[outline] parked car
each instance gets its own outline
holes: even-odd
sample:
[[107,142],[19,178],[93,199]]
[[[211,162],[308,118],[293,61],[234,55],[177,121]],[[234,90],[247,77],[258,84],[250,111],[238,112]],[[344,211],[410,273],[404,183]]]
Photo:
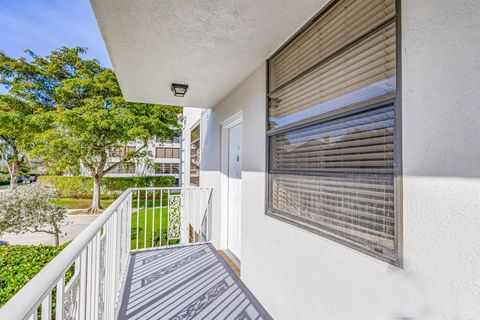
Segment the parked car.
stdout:
[[0,238],[0,246],[9,245],[9,242],[5,240],[1,240]]
[[23,176],[19,177],[18,182],[21,183],[32,183],[36,182],[37,178],[37,175],[32,175],[30,176]]

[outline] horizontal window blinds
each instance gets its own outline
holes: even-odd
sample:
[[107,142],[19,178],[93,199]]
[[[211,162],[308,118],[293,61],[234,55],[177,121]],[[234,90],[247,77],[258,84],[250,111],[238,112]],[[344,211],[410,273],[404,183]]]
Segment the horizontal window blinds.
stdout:
[[157,146],[156,151],[156,158],[165,158],[165,148],[158,148]]
[[155,171],[155,173],[164,174],[178,174],[179,172],[179,164],[177,163],[157,163],[154,165]]
[[381,25],[395,16],[395,0],[371,0],[367,1],[351,0],[342,0],[337,2],[319,19],[310,26],[298,37],[271,59],[270,66],[270,89],[274,90],[281,85],[290,80],[294,77],[345,46],[360,36]]
[[[275,85],[276,80],[272,80],[269,97],[269,105],[270,129],[276,128],[302,120],[356,103],[395,93],[396,55],[396,34],[395,25],[390,8],[394,8],[394,1],[380,1],[385,5],[378,5],[387,8],[385,14],[385,20],[373,20],[361,27],[369,30],[361,29],[354,39],[349,36],[341,36],[332,46],[343,49],[330,59],[322,60],[322,55],[312,53],[304,70],[297,64],[299,57],[292,60],[280,60],[287,64],[280,67],[277,60],[284,55],[283,51],[270,60],[270,79],[278,79],[281,70],[288,67],[298,71],[299,76],[292,74],[279,86]],[[369,1],[350,1],[355,8],[367,7],[371,5]],[[344,29],[350,29],[348,22],[344,27],[339,26],[334,30],[343,35]],[[285,50],[292,50],[292,55],[300,54],[291,43]],[[331,10],[349,10],[342,7],[334,6]],[[294,43],[309,36],[303,33]],[[330,53],[331,49],[328,45],[325,49]],[[356,20],[349,19],[351,24]],[[339,51],[333,48],[333,52]]]
[[394,118],[395,110],[390,106],[347,117],[291,131],[273,136],[271,144],[271,170],[312,172],[314,171],[345,172],[389,173],[393,167]]
[[393,162],[394,152],[394,132],[395,114],[393,104],[384,106],[339,119],[324,122],[271,137],[270,161],[271,197],[271,207],[273,211],[287,214],[287,218],[295,219],[309,227],[343,240],[362,245],[365,249],[380,253],[394,260],[394,166]]
[[352,102],[367,100],[376,96],[387,94],[393,90],[391,80],[395,73],[395,30],[394,26],[388,26],[379,32],[335,59],[316,69],[304,77],[280,90],[271,94],[270,113],[271,118],[281,118],[330,100],[336,97],[343,96],[356,91]]
[[157,147],[156,150],[156,158],[179,158],[179,148],[171,148]]
[[269,59],[268,106],[269,110],[268,153],[268,210],[269,214],[348,245],[394,264],[398,263],[395,205],[396,145],[396,121],[397,51],[396,0],[338,0],[330,4],[320,15]]

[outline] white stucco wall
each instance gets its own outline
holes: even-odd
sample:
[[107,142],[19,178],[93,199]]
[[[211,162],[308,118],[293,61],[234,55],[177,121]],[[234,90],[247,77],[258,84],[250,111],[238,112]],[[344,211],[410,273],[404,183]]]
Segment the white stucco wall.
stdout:
[[480,319],[480,53],[480,2],[475,0],[463,1],[420,1],[411,0],[403,2],[403,106],[404,206],[404,246],[406,271],[414,277],[424,290],[425,310],[435,318],[452,319]]
[[242,278],[249,287],[276,319],[363,318],[367,315],[373,318],[392,316],[398,317],[414,314],[418,315],[422,307],[421,289],[405,272],[321,237],[264,215],[265,198],[265,66],[263,65],[248,78],[219,105],[208,113],[209,120],[204,114],[206,129],[205,144],[202,153],[202,185],[210,185],[216,189],[214,200],[217,204],[214,213],[215,245],[221,247],[219,229],[222,214],[219,207],[220,199],[220,123],[241,109],[243,113],[243,162],[242,185],[242,257],[241,266]]
[[261,66],[245,80],[222,102],[211,110],[203,112],[202,123],[201,185],[214,187],[213,243],[218,247],[222,246],[220,231],[222,215],[220,208],[221,122],[241,110],[243,114],[242,235],[241,271],[243,280],[276,319],[393,319],[398,318],[443,319],[480,319],[480,54],[480,1],[426,1],[404,0],[402,13],[403,95],[402,135],[403,139],[403,165],[404,269],[397,268],[336,243],[265,215],[265,65]]

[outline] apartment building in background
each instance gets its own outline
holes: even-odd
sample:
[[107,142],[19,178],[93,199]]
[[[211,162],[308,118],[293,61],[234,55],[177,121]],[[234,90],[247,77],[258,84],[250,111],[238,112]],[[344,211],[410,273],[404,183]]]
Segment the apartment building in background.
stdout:
[[[148,154],[145,158],[130,162],[117,167],[105,175],[108,177],[121,177],[144,176],[174,176],[179,183],[181,168],[181,135],[176,135],[171,139],[164,139],[162,138],[152,139],[148,144],[147,150]],[[135,151],[142,147],[143,143],[139,142],[130,142],[124,147],[119,147],[109,160],[107,167],[120,160],[120,157],[126,153]],[[89,174],[84,170],[81,172],[86,175]]]

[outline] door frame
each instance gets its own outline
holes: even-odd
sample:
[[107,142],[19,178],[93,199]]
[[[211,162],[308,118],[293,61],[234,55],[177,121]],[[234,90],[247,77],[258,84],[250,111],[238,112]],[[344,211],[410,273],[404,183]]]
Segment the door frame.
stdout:
[[[230,129],[238,125],[242,125],[242,160],[243,158],[243,114],[241,110],[221,122],[221,225],[220,244],[222,249],[225,249],[225,252],[228,253],[228,205],[229,179],[229,167],[228,163],[229,151],[229,129]],[[241,261],[233,261],[238,265]],[[242,162],[242,175],[243,173],[243,160]],[[240,233],[240,242],[242,242],[242,238]]]

